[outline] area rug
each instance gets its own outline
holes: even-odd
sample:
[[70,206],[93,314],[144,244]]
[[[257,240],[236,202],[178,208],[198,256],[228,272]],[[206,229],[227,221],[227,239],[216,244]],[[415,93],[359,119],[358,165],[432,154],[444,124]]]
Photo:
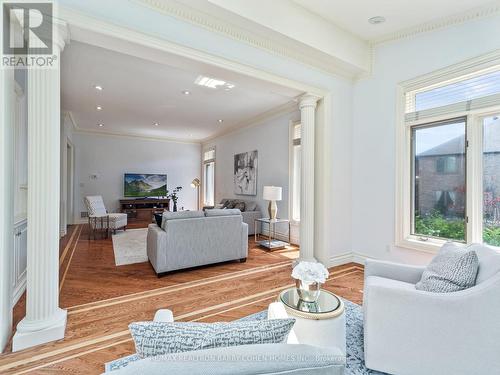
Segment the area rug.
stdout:
[[[347,362],[345,375],[387,375],[383,373],[367,369],[364,362],[363,331],[363,312],[362,307],[347,300],[343,299],[346,311],[346,335],[347,353],[346,358]],[[126,366],[140,358],[135,354],[107,363],[105,366],[106,372],[112,371]],[[245,317],[239,320],[258,320],[267,319],[267,310]]]
[[147,228],[142,228],[140,229],[131,229],[124,231],[120,231],[112,236],[113,248],[116,266],[140,263],[148,261],[146,248]]

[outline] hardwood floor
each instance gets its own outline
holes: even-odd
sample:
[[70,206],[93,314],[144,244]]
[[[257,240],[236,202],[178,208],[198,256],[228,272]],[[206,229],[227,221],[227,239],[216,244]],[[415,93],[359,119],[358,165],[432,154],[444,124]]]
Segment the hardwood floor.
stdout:
[[[270,253],[258,248],[250,236],[249,241],[249,256],[246,263],[232,262],[170,274],[162,278],[157,278],[149,262],[116,267],[111,238],[88,241],[86,225],[78,225],[70,228],[60,245],[60,306],[68,310],[68,320],[65,339],[46,344],[28,350],[0,355],[0,374],[7,374],[101,374],[104,370],[104,363],[134,353],[134,348],[127,327],[130,322],[142,320],[151,320],[156,310],[169,307],[174,313],[175,319],[181,321],[225,321],[234,320],[266,309],[270,302],[275,300],[279,291],[294,284],[290,276],[292,260],[298,256],[298,249],[294,247]],[[324,287],[358,304],[362,302],[363,266],[352,263],[330,269],[330,277]],[[16,324],[25,314],[25,300],[23,296],[15,308],[14,319]],[[144,227],[147,223],[131,224],[130,229]]]

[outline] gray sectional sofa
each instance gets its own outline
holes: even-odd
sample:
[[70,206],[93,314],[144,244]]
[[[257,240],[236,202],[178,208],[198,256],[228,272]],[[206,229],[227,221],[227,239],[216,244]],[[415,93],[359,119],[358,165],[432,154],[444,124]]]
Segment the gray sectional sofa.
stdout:
[[[203,209],[219,208],[224,209],[238,209],[241,211],[243,222],[248,225],[248,235],[253,235],[255,232],[255,227],[254,220],[256,219],[263,218],[262,213],[256,201],[237,199],[233,199],[223,198],[218,205],[214,206],[208,206]],[[260,226],[258,226],[256,231],[260,232]]]
[[147,254],[150,262],[158,275],[172,271],[233,260],[245,261],[248,255],[248,225],[243,222],[241,211],[234,209],[215,209],[203,211],[165,212],[163,215],[161,228],[156,224],[149,224],[147,238]]

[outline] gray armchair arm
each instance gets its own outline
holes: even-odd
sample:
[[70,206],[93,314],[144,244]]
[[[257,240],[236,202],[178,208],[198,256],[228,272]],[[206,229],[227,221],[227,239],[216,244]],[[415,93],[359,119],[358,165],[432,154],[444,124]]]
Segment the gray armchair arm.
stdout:
[[365,279],[370,276],[376,276],[405,282],[415,284],[420,280],[425,267],[423,266],[419,266],[400,264],[391,262],[367,259],[365,263]]

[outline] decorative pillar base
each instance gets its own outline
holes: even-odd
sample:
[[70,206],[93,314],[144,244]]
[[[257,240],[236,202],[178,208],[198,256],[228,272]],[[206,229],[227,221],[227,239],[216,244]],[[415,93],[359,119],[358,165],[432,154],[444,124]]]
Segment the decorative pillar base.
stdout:
[[[39,322],[28,322],[25,317],[18,325],[17,330],[13,337],[12,346],[13,353],[14,352],[49,342],[59,340],[64,338],[65,331],[67,320],[67,311],[65,310],[59,309],[54,317],[49,322],[45,321]],[[43,327],[38,329],[37,327]]]

